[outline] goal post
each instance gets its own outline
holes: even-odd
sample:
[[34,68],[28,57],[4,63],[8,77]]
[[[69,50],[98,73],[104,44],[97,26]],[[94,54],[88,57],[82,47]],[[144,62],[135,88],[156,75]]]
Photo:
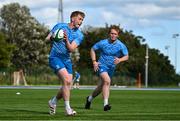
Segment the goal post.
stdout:
[[13,85],[16,86],[20,86],[18,85],[22,84],[26,86],[27,86],[27,84],[24,74],[23,70],[22,69],[18,71],[15,71],[13,74]]

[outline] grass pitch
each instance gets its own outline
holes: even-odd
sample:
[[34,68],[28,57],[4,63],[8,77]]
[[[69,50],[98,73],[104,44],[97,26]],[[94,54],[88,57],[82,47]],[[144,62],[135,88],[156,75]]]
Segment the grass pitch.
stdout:
[[[86,97],[93,91],[91,90],[72,90],[71,104],[72,108],[77,111],[77,115],[73,117],[64,115],[64,105],[62,100],[59,101],[57,109],[57,114],[52,116],[48,115],[48,110],[49,110],[47,102],[52,96],[56,94],[57,90],[35,89],[0,89],[0,120],[87,120],[91,121],[96,120],[109,120],[107,121],[114,120],[180,120],[180,91],[152,91],[148,90],[144,91],[136,90],[138,91],[116,90],[111,91],[110,99],[109,101],[111,104],[112,108],[110,111],[106,112],[103,111],[103,101],[101,95],[93,100],[92,107],[90,110],[85,110],[84,107]],[[20,92],[22,94],[17,95],[16,92]]]

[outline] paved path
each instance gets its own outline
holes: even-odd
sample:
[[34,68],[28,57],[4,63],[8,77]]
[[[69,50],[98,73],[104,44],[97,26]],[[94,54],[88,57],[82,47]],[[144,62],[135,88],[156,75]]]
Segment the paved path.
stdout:
[[[111,90],[163,90],[176,91],[180,91],[180,88],[137,88],[133,87],[119,86],[111,86]],[[0,86],[0,89],[58,89],[61,87],[57,86]],[[95,89],[96,86],[80,86],[80,90],[91,90]]]

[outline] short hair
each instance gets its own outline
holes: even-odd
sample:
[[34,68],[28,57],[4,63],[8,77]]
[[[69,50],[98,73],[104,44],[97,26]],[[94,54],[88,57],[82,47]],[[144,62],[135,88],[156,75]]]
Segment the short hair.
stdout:
[[113,28],[115,30],[118,32],[119,35],[121,31],[119,26],[115,25],[111,25],[109,29],[109,34]]
[[85,18],[85,13],[81,11],[73,11],[71,14],[70,18],[80,15],[84,18]]

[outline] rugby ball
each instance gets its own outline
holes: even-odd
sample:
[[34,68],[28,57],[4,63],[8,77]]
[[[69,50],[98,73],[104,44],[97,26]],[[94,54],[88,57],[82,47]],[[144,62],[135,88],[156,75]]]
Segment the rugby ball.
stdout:
[[57,42],[63,40],[64,36],[64,31],[62,29],[58,29],[54,32],[53,36],[53,40]]

